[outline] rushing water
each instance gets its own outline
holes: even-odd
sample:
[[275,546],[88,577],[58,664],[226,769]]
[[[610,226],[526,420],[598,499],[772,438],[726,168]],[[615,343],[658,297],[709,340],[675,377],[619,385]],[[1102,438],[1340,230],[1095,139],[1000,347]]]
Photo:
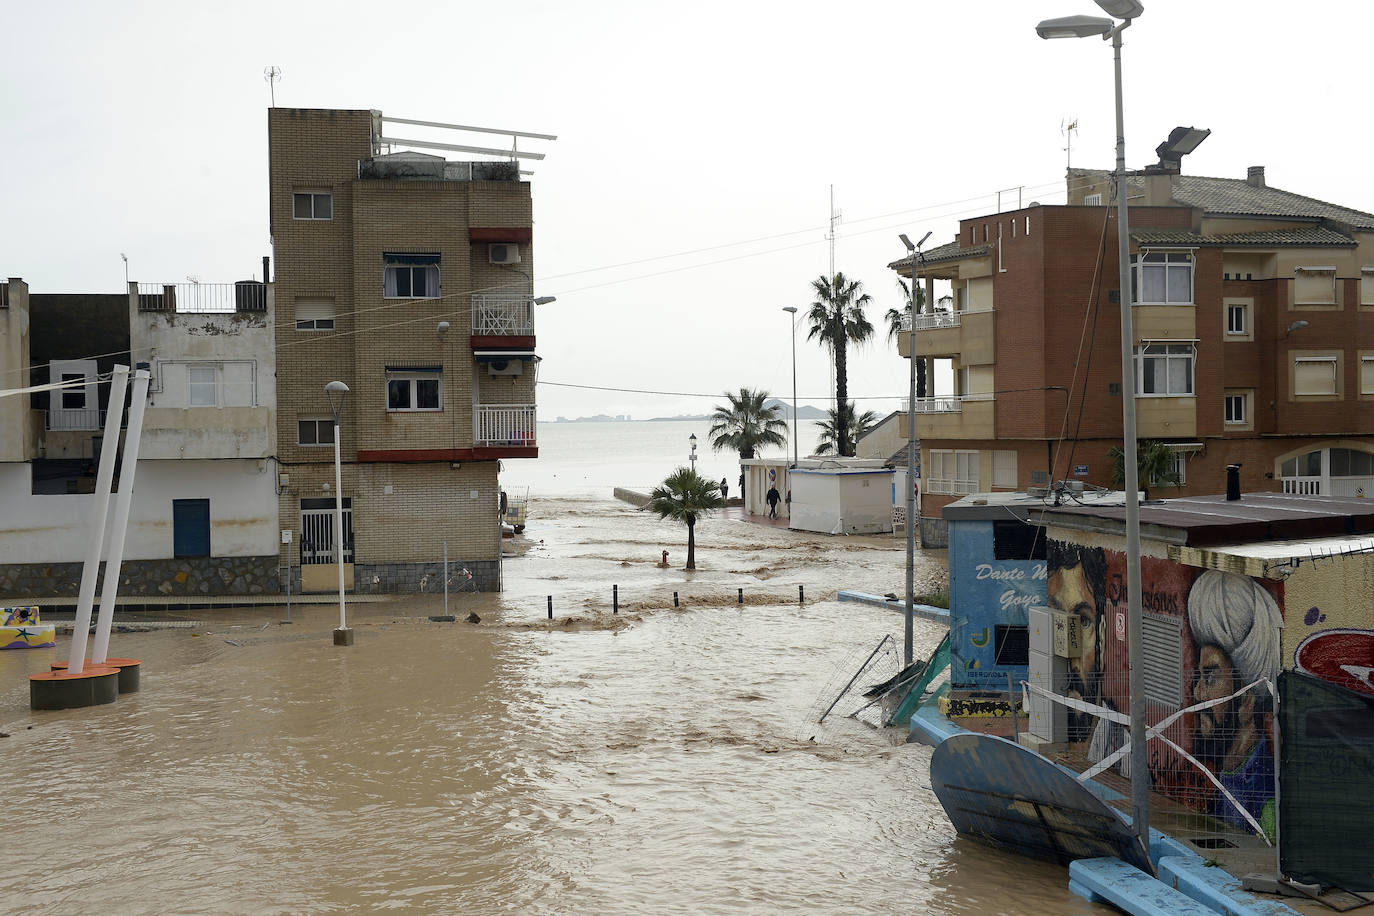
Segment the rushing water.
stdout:
[[[0,874],[0,912],[286,913],[346,910],[457,913],[1106,913],[1068,893],[1065,870],[997,854],[957,838],[928,787],[929,749],[903,743],[904,734],[840,717],[816,724],[815,710],[886,633],[901,639],[902,617],[887,610],[833,600],[837,587],[899,592],[905,560],[900,538],[828,538],[716,518],[699,524],[698,572],[680,570],[683,530],[573,486],[556,496],[535,490],[525,555],[507,561],[503,595],[453,594],[449,610],[483,617],[479,625],[430,622],[440,597],[349,607],[357,644],[336,649],[329,638],[336,607],[295,608],[289,627],[280,608],[206,612],[199,629],[114,634],[110,652],[143,660],[143,690],[106,707],[30,713],[27,679],[67,649],[0,652],[0,786],[7,800],[0,819],[9,864]],[[939,553],[918,559],[918,588],[938,586],[944,574]],[[927,653],[942,636],[938,625],[917,621],[917,652]],[[654,564],[663,548],[673,551],[669,569]],[[611,613],[611,585],[618,586],[620,614]]]

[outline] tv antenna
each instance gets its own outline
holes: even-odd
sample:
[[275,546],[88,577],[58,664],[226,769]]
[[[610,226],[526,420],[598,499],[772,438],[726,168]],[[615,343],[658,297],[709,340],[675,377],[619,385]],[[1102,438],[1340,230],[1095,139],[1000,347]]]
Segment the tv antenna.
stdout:
[[1071,168],[1071,151],[1073,134],[1078,131],[1078,120],[1075,118],[1066,122],[1067,119],[1061,121],[1061,133],[1065,135],[1066,146],[1062,148],[1066,153],[1066,168]]
[[264,79],[269,83],[271,98],[271,105],[275,108],[275,85],[281,78],[282,69],[275,65],[270,65],[264,68]]

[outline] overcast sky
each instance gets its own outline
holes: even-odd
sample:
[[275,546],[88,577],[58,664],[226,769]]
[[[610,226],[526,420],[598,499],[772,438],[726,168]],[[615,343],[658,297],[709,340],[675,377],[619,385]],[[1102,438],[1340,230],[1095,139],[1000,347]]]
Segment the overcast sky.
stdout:
[[[125,252],[133,280],[228,282],[257,275],[270,248],[267,217],[266,65],[281,67],[278,106],[380,110],[393,116],[556,134],[558,141],[521,143],[548,155],[533,167],[537,293],[558,298],[537,317],[541,418],[602,413],[649,417],[709,411],[724,390],[755,386],[790,400],[792,345],[785,305],[808,306],[811,281],[829,270],[829,194],[842,214],[834,246],[835,267],[866,286],[878,339],[850,360],[850,393],[885,415],[907,391],[907,366],[885,338],[884,312],[900,304],[889,262],[905,254],[896,234],[951,241],[959,219],[1018,204],[1064,202],[1065,121],[1077,119],[1073,165],[1111,168],[1114,152],[1111,45],[1098,39],[1042,41],[1033,32],[1038,19],[1100,12],[1090,0],[990,0],[942,3],[698,2],[685,5],[632,2],[243,3],[140,2],[10,5],[0,66],[6,166],[0,172],[0,273],[26,279],[34,292],[117,292],[123,288]],[[1249,165],[1265,165],[1270,185],[1370,212],[1374,189],[1364,172],[1372,137],[1364,104],[1371,14],[1364,3],[1316,0],[1301,4],[1146,0],[1146,12],[1124,35],[1127,164],[1142,168],[1174,125],[1209,127],[1214,134],[1182,164],[1186,173],[1243,178]],[[827,358],[801,326],[795,346],[800,400],[824,406],[831,392]]]

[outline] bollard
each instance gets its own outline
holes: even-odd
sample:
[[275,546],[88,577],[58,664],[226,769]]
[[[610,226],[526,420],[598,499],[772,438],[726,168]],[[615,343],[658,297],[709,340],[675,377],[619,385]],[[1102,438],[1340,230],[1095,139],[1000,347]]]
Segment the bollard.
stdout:
[[618,585],[613,585],[613,614],[618,614]]
[[738,603],[742,605],[744,600],[743,597],[743,589],[739,587],[738,592]]
[[804,604],[804,585],[799,585],[799,604]]
[[548,604],[547,611],[548,619],[551,620],[553,619],[553,606],[552,597],[551,595],[547,597]]
[[675,608],[679,607],[679,601],[678,592],[674,590],[673,595],[673,605]]

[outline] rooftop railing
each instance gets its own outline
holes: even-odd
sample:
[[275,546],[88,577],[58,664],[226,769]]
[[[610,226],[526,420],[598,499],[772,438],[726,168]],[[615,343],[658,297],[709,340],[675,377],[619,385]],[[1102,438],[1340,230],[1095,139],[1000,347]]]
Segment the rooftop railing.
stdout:
[[193,282],[170,284],[138,283],[138,310],[145,312],[213,313],[262,312],[267,311],[267,285],[258,281],[240,281],[233,283],[205,283]]

